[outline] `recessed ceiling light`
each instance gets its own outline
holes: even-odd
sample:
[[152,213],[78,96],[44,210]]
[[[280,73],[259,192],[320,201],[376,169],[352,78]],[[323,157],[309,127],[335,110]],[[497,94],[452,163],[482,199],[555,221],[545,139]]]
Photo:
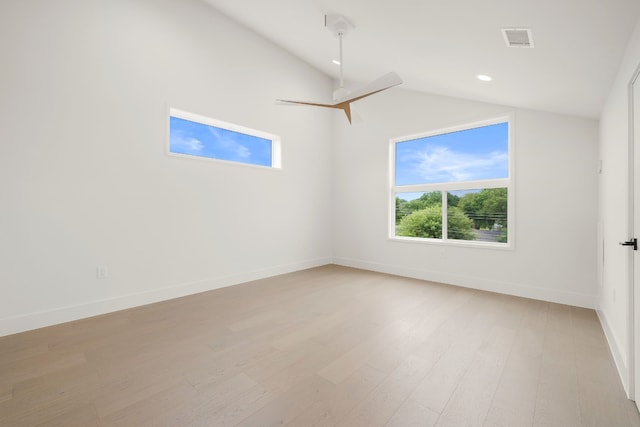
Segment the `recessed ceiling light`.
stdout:
[[487,82],[492,81],[492,77],[491,77],[487,75],[477,75],[477,79]]
[[332,63],[336,65],[340,65],[340,61],[335,59],[331,61],[333,62]]

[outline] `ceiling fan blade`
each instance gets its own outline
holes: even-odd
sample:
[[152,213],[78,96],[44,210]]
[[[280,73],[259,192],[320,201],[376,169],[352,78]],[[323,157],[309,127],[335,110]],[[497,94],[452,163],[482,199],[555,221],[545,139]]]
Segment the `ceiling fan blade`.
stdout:
[[402,84],[403,80],[394,72],[390,72],[377,79],[372,82],[349,93],[346,98],[337,100],[334,105],[336,105],[347,102],[353,102],[373,94],[392,87]]
[[347,97],[336,101],[332,104],[302,101],[284,100],[276,100],[276,102],[283,104],[305,105],[337,109],[340,109],[344,111],[349,122],[352,124],[351,103],[384,90],[399,85],[404,81],[394,72],[390,72],[368,84],[354,91],[349,93]]
[[344,111],[350,123],[351,123],[351,117],[350,102],[343,102],[336,104],[330,104],[310,102],[301,101],[283,100],[276,100],[276,102],[285,104],[300,105],[304,105],[322,107],[337,109],[340,109]]
[[289,104],[298,105],[306,105],[323,107],[334,108],[340,108],[342,107],[338,107],[333,104],[329,104],[312,102],[303,101],[287,100],[277,99],[275,103],[289,105]]

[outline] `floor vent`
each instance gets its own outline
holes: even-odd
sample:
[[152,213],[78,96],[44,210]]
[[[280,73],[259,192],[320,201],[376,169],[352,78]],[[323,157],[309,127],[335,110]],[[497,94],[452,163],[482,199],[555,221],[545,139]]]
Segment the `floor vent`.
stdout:
[[502,31],[505,41],[508,47],[518,47],[533,48],[534,46],[531,29],[515,28],[503,28]]

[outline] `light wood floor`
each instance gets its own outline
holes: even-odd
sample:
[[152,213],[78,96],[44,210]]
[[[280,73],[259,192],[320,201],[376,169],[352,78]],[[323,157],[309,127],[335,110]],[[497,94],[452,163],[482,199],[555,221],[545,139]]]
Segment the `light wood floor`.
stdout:
[[332,266],[326,266],[80,321],[0,338],[0,426],[58,425],[63,426],[350,426],[640,426],[640,419],[633,403],[626,399],[594,311]]

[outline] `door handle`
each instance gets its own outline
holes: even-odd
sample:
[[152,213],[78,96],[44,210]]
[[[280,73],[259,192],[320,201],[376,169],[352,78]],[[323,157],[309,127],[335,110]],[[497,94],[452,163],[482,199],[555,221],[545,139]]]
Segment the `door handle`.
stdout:
[[634,251],[637,251],[638,247],[637,238],[634,238],[624,242],[620,242],[619,244],[623,246],[633,246]]

